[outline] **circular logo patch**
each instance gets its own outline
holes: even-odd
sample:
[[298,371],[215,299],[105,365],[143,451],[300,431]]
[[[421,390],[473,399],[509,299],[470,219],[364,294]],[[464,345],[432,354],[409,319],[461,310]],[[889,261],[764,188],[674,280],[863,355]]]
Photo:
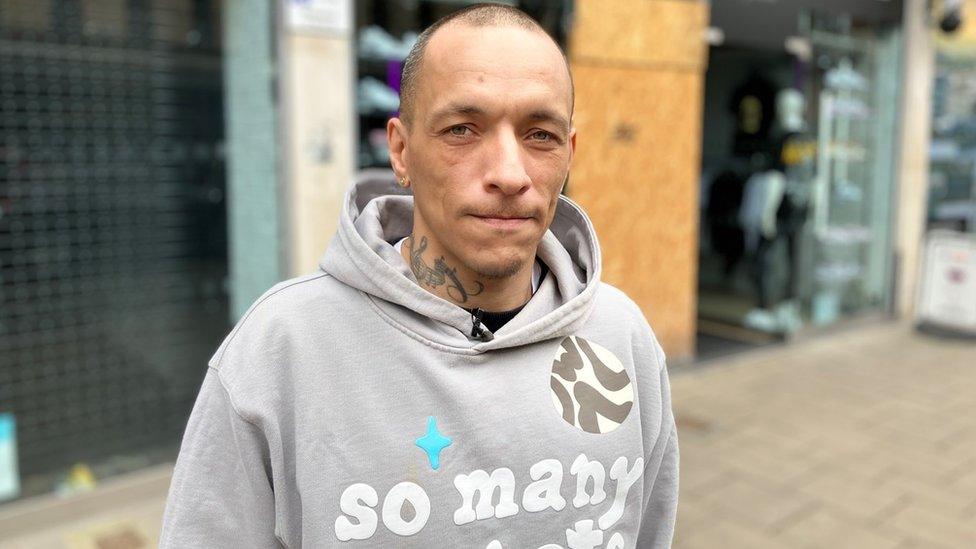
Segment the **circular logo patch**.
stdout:
[[570,336],[563,339],[557,351],[553,364],[550,383],[553,404],[564,420],[588,433],[602,434],[612,432],[625,420],[633,405],[633,387],[623,365],[611,351],[577,336]]

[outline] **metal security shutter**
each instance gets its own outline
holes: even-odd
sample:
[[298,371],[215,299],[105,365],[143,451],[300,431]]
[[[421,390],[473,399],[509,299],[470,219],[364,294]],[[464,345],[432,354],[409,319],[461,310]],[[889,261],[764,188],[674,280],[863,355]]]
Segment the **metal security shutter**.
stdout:
[[227,330],[227,260],[219,1],[92,0],[74,1],[5,0],[0,5],[0,411],[16,414],[23,495],[48,491],[69,466],[84,461],[101,477],[173,457],[209,357]]

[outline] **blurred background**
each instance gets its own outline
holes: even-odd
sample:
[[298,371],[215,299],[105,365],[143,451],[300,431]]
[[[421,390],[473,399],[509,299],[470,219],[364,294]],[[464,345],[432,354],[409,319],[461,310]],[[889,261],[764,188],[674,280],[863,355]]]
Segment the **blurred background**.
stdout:
[[[531,14],[567,50],[575,80],[578,148],[566,194],[588,210],[604,248],[604,279],[622,288],[642,307],[668,354],[682,451],[681,504],[675,547],[976,547],[976,0],[526,0],[507,2]],[[0,0],[0,547],[148,548],[156,543],[172,463],[210,355],[252,301],[280,280],[311,271],[335,231],[342,194],[359,170],[390,167],[384,122],[397,112],[401,63],[423,27],[473,1],[447,0]]]

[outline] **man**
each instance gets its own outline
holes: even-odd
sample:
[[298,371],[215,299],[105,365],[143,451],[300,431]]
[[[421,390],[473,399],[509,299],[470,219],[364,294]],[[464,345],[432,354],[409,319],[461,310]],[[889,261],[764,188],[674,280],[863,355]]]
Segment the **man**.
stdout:
[[214,355],[188,426],[172,483],[161,539],[161,547],[348,547],[622,548],[670,547],[676,513],[678,449],[663,353],[639,309],[620,291],[600,282],[600,252],[592,226],[581,209],[561,195],[575,147],[571,76],[558,46],[525,13],[505,6],[476,6],[451,15],[424,32],[404,66],[401,116],[388,122],[388,135],[397,184],[371,173],[350,188],[338,231],[316,274],[279,284],[254,304]]

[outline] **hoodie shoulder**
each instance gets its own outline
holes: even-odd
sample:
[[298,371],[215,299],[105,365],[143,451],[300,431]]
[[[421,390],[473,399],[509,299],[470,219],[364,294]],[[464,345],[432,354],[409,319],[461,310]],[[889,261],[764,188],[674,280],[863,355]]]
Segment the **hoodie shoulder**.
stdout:
[[279,282],[268,290],[252,304],[227,336],[207,364],[220,373],[222,378],[229,381],[234,377],[248,376],[256,369],[265,369],[284,364],[295,336],[304,332],[316,321],[336,314],[352,300],[359,299],[357,291],[337,281],[328,273],[319,272]]
[[628,320],[638,325],[644,324],[648,324],[642,311],[638,305],[624,292],[620,289],[606,282],[601,281],[598,293],[598,306],[609,307],[617,311],[622,311],[626,313]]
[[649,344],[658,362],[659,367],[663,368],[666,360],[664,352],[652,327],[639,306],[624,292],[611,284],[601,281],[599,288],[596,309],[604,314],[617,319],[617,321],[626,323],[637,344],[642,346]]
[[293,384],[294,364],[299,357],[315,351],[314,346],[327,348],[333,331],[343,323],[335,321],[351,307],[355,307],[362,298],[358,291],[339,282],[329,273],[319,272],[287,280],[274,285],[253,303],[226,337],[207,364],[218,374],[239,414],[250,422],[264,410],[274,407],[289,391]]

